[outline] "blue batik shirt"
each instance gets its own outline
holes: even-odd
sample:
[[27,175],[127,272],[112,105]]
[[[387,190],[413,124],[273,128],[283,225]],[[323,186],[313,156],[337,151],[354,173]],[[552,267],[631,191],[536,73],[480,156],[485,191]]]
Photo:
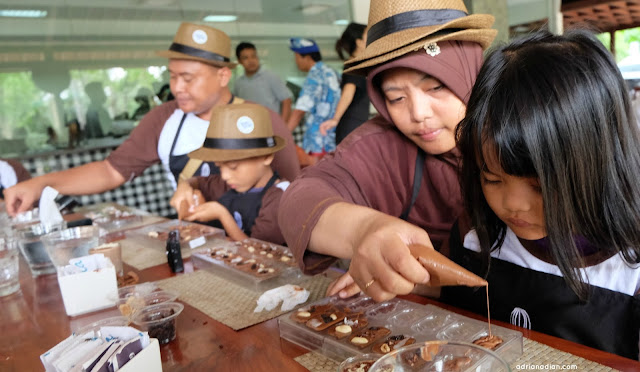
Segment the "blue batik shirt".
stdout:
[[333,117],[341,94],[339,79],[337,72],[319,60],[309,71],[297,100],[295,108],[306,112],[305,121],[305,132],[303,140],[303,147],[306,152],[318,153],[335,151],[336,146],[335,137],[335,128],[329,131],[327,135],[323,136],[319,130],[321,123]]

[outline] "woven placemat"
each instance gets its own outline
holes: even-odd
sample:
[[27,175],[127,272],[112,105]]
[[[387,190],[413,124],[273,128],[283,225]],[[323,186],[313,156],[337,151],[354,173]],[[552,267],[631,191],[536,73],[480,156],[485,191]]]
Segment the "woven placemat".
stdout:
[[[523,338],[523,353],[516,361],[511,364],[512,371],[533,369],[540,371],[559,370],[563,367],[568,370],[587,371],[601,372],[610,371],[618,371],[611,368],[566,352],[561,351],[529,339]],[[339,364],[321,354],[312,351],[297,357],[293,359],[311,372],[336,372]]]
[[[122,258],[124,262],[138,270],[143,270],[158,265],[167,263],[166,248],[164,243],[158,240],[157,244],[150,244],[150,239],[147,240],[138,238],[128,238],[117,242],[120,243],[122,251]],[[188,248],[181,250],[183,260],[191,256],[191,250]]]
[[[200,270],[191,273],[177,276],[156,282],[162,288],[176,291],[180,293],[179,300],[192,306],[218,321],[230,327],[236,331],[247,327],[273,318],[285,313],[280,310],[280,305],[271,311],[253,312],[257,305],[257,299],[263,294],[248,289],[206,271]],[[297,284],[311,292],[307,302],[316,301],[324,297],[327,288],[332,279],[319,275]]]

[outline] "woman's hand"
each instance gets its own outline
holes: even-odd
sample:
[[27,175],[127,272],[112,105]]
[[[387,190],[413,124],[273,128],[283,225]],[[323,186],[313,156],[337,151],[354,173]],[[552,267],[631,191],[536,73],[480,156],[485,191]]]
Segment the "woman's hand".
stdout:
[[[375,211],[365,224],[355,232],[352,243],[353,251],[349,274],[355,284],[376,301],[385,301],[398,295],[411,293],[416,284],[425,284],[429,282],[430,277],[427,271],[410,253],[408,245],[415,242],[432,247],[428,234],[424,230],[397,218]],[[341,280],[342,287],[346,294],[353,293],[353,289],[346,277]]]
[[320,132],[323,136],[326,136],[328,131],[336,127],[338,123],[338,120],[333,119],[329,119],[320,124],[319,128]]
[[355,282],[349,273],[346,273],[332,282],[327,289],[326,295],[331,296],[338,293],[339,297],[343,298],[347,298],[352,296],[360,292],[361,290]]

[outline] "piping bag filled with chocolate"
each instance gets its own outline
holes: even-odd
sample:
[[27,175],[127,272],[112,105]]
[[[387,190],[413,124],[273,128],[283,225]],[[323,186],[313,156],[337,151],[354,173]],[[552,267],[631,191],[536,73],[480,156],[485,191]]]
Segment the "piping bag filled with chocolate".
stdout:
[[422,245],[412,243],[409,247],[411,253],[423,266],[430,273],[430,281],[429,285],[434,287],[443,286],[455,286],[484,287],[488,285],[487,281],[469,271],[455,263],[432,248]]
[[485,287],[487,295],[487,311],[489,330],[489,334],[473,341],[474,344],[490,349],[494,349],[504,341],[501,338],[492,334],[491,325],[491,319],[489,307],[488,285],[487,281],[469,271],[455,263],[432,248],[422,245],[412,243],[409,247],[411,253],[430,274],[430,280],[429,285],[434,287],[441,286],[456,286]]

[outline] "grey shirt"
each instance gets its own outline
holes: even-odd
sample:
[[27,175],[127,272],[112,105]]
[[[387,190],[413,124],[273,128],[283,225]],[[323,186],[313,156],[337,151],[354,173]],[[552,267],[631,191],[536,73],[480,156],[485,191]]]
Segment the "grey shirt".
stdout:
[[272,72],[260,66],[257,72],[249,78],[245,73],[236,79],[232,93],[241,98],[261,104],[280,114],[281,112],[281,102],[286,99],[293,96],[282,80]]

